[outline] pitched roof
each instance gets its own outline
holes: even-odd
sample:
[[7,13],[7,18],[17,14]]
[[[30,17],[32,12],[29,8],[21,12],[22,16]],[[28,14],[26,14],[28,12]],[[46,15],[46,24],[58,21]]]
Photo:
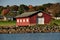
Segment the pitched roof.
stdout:
[[[16,18],[19,17],[27,17],[37,13],[38,12],[39,12],[39,11],[35,11],[33,12],[27,12],[23,13],[20,15],[16,16]],[[41,12],[42,11],[40,11],[40,12]]]

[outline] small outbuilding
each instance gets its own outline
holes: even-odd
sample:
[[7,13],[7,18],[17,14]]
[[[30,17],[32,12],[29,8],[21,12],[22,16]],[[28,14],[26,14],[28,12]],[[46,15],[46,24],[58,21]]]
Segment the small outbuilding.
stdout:
[[11,21],[16,20],[16,17],[14,16],[4,16],[0,15],[0,21]]
[[34,12],[27,12],[23,13],[20,15],[16,16],[16,26],[27,26],[39,24],[48,24],[51,20],[51,15],[48,14],[42,11],[36,11]]

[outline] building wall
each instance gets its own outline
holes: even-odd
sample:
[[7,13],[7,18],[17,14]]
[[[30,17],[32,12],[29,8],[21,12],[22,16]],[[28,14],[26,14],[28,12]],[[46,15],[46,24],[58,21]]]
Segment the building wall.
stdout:
[[[15,20],[20,20],[16,22],[16,25],[21,26],[33,25],[37,24],[37,17],[38,19],[37,14],[36,14],[34,15],[33,15],[29,17],[22,18],[18,18]],[[51,20],[51,16],[45,13],[43,13],[44,20],[44,24],[48,24]],[[28,23],[27,21],[28,18]],[[22,23],[21,21],[22,19]],[[25,21],[24,22],[24,20],[25,20]]]
[[44,17],[40,18],[37,19],[37,24],[44,24]]
[[30,17],[30,24],[36,24],[37,22],[37,15],[34,15]]
[[51,20],[51,16],[45,13],[43,13],[44,19],[44,24],[48,24]]
[[26,26],[30,24],[29,19],[30,18],[17,18],[17,20],[20,20],[16,22],[16,25],[21,26]]

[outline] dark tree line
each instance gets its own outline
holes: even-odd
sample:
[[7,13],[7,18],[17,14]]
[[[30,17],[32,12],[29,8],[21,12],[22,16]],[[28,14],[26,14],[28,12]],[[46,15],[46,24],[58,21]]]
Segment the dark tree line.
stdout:
[[13,16],[14,15],[15,16],[22,13],[27,12],[36,11],[40,10],[44,11],[48,13],[50,13],[54,16],[60,16],[60,3],[54,3],[56,4],[51,3],[47,3],[49,4],[45,4],[37,6],[29,5],[29,6],[22,4],[19,6],[15,5],[11,6],[7,5],[6,7],[2,6],[0,6],[0,15],[5,13],[7,10],[4,12],[5,9],[8,9],[10,11],[5,14],[7,15],[12,15]]

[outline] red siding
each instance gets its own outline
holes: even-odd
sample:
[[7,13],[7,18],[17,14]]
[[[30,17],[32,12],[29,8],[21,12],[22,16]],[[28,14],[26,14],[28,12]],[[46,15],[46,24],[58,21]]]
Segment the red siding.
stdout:
[[[30,18],[22,18],[17,18],[17,21],[19,19],[20,20],[21,19],[23,21],[22,22],[18,21],[20,22],[16,22],[16,25],[19,26],[26,26],[30,24],[30,22],[26,22],[26,19],[30,20],[28,19]],[[25,19],[25,22],[23,22],[24,19]]]
[[[15,23],[17,24],[15,25],[20,26],[25,26],[33,24],[37,24],[37,14],[39,13],[36,14],[29,17],[21,18],[17,18],[16,20],[20,19],[18,20],[23,19],[21,20],[26,19],[24,20],[28,19],[30,21],[28,22],[20,22],[20,21]],[[45,13],[43,13],[44,20],[44,24],[48,24],[51,20],[51,16]]]
[[30,17],[30,24],[36,24],[37,20],[37,15],[34,15]]
[[49,14],[43,13],[44,19],[44,24],[48,24],[51,20],[51,16]]

